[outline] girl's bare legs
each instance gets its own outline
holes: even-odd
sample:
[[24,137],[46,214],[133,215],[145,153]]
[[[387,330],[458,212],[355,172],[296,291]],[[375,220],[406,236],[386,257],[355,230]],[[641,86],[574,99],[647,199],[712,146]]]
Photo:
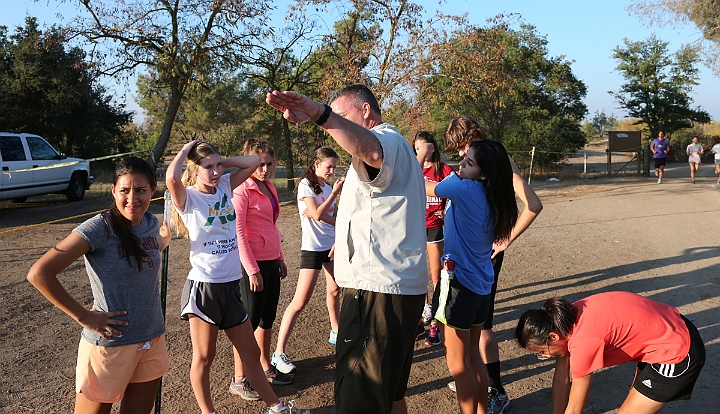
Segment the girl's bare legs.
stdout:
[[[271,337],[271,329],[267,329],[257,328],[254,332],[254,336],[259,353],[258,357],[258,361],[264,371],[268,371],[271,366],[270,353],[269,353]],[[235,345],[233,345],[233,352],[235,376],[236,381],[246,376],[244,359]]]
[[121,402],[120,410],[120,414],[150,413],[153,409],[155,400],[160,383],[160,377],[156,380],[140,383],[131,383],[127,386],[124,397]]
[[298,316],[308,303],[314,290],[320,270],[310,269],[300,269],[295,293],[293,299],[284,312],[280,327],[278,337],[275,354],[283,353],[295,324]]
[[[486,366],[482,359],[482,355],[480,351],[480,347],[471,347],[469,359],[474,372],[476,376],[476,380],[478,385],[478,391],[479,399],[477,412],[481,413],[487,410],[488,392],[489,380]],[[482,329],[479,325],[470,329],[470,343],[479,343],[482,333]]]
[[694,184],[695,181],[695,176],[699,168],[699,166],[697,163],[691,162],[690,164],[689,162],[691,177],[691,179]]
[[74,413],[77,414],[109,414],[112,407],[112,403],[102,403],[91,401],[84,397],[83,393],[77,393],[76,397]]
[[617,414],[653,414],[658,412],[667,404],[652,400],[649,398],[643,395],[633,388],[631,388],[627,398],[619,409]]
[[216,352],[216,345],[218,333],[218,327],[207,323],[201,319],[193,315],[189,315],[190,333],[193,351],[190,373],[190,377],[192,388],[199,406],[203,414],[209,414],[215,412],[212,403],[209,378],[211,365],[214,359]]
[[334,262],[328,262],[323,264],[325,270],[326,286],[326,302],[332,331],[337,333],[339,326],[339,316],[341,303],[340,298],[340,288],[336,283],[334,277]]
[[434,289],[439,280],[442,266],[441,259],[444,247],[444,241],[433,243],[426,243],[427,249],[428,260],[430,272],[430,276],[433,284]]
[[[225,332],[233,345],[233,351],[235,357],[236,368],[235,366],[236,381],[246,376],[251,385],[258,393],[264,402],[269,406],[276,406],[280,401],[272,389],[266,377],[262,366],[260,362],[260,350],[254,337],[252,330],[252,325],[248,319],[243,323],[230,329],[226,329]],[[241,360],[243,371],[242,375],[238,376],[238,359]]]
[[[487,375],[482,376],[480,372],[476,372],[477,358],[479,359],[479,349],[477,345],[479,340],[480,328],[472,328],[478,332],[470,334],[472,331],[462,331],[450,328],[443,329],[447,365],[450,373],[456,384],[458,402],[462,414],[472,414],[476,413],[485,414],[487,409]],[[480,394],[484,387],[484,399]],[[484,365],[480,359],[479,363],[484,369]]]

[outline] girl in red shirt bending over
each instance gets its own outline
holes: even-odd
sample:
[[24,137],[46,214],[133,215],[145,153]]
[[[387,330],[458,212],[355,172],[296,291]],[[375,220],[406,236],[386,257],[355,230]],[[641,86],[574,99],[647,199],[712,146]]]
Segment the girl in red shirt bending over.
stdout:
[[573,303],[557,298],[548,299],[541,308],[525,312],[520,318],[515,334],[519,344],[542,360],[557,357],[552,389],[553,401],[553,414],[566,414],[581,413],[586,401],[593,374],[598,369],[631,362],[637,362],[636,375],[628,396],[618,411],[619,414],[649,414],[659,412],[669,401],[690,399],[693,388],[705,361],[705,347],[696,327],[675,308],[629,292],[607,292],[590,296]]

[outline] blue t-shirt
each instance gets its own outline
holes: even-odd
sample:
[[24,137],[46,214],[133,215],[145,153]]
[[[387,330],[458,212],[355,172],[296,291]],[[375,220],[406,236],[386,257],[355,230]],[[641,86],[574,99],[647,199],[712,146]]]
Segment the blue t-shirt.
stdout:
[[655,148],[654,158],[666,158],[667,154],[666,155],[665,150],[669,148],[669,141],[665,139],[656,138],[652,141],[651,146]]
[[490,294],[494,278],[494,273],[490,257],[495,236],[494,232],[495,214],[489,206],[484,185],[479,181],[467,179],[460,179],[457,175],[452,174],[436,185],[435,192],[438,197],[449,199],[450,201],[445,220],[445,240],[443,260],[451,260],[455,262],[455,275],[462,285],[474,292],[481,295]]

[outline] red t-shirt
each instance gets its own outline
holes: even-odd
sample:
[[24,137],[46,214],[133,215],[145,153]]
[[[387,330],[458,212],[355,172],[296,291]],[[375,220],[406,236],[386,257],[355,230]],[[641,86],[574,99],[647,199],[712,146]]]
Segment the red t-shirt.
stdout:
[[675,364],[681,362],[688,354],[690,346],[690,338],[688,329],[678,310],[672,307],[629,292],[608,292],[590,296],[572,304],[579,311],[572,332],[568,337],[568,347],[570,355],[570,368],[573,378],[579,378],[605,367],[623,364],[632,361],[637,362]]
[[[435,212],[444,210],[447,200],[442,198],[427,196],[426,207],[426,228],[438,228],[443,226],[444,220],[437,216]],[[449,175],[455,172],[448,164],[441,163],[441,167],[438,175],[435,175],[433,167],[423,168],[423,174],[426,181],[439,182]]]

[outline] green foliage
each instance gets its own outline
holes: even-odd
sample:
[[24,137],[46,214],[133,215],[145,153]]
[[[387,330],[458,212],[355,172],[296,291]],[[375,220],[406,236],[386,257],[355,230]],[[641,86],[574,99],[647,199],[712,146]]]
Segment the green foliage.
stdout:
[[0,27],[0,88],[2,95],[0,102],[0,130],[17,130],[42,135],[59,150],[73,155],[89,158],[126,150],[129,141],[121,129],[132,119],[132,114],[124,110],[124,105],[113,104],[111,96],[103,86],[98,84],[81,49],[68,47],[65,33],[55,27],[41,33],[35,18],[27,17],[24,25],[8,38],[6,27]]
[[692,99],[689,95],[693,86],[697,85],[698,73],[696,66],[698,62],[697,51],[691,47],[685,46],[672,55],[668,51],[668,42],[660,41],[654,35],[645,40],[635,42],[624,39],[624,47],[619,46],[614,49],[613,57],[619,62],[617,68],[626,80],[618,92],[609,92],[631,116],[645,124],[650,136],[656,136],[660,130],[669,133],[692,126],[694,122],[705,123],[710,121],[709,113],[699,108],[691,109]]
[[247,54],[270,30],[267,25],[268,11],[272,9],[268,1],[260,0],[249,2],[234,0],[181,0],[170,2],[159,0],[128,1],[124,0],[94,0],[79,2],[86,13],[75,18],[69,28],[74,35],[83,37],[95,46],[98,65],[103,73],[112,76],[130,72],[139,67],[149,68],[153,73],[155,82],[152,86],[166,96],[166,100],[155,108],[165,108],[160,135],[153,152],[153,159],[159,160],[169,142],[175,120],[186,93],[191,86],[208,82],[205,76],[236,70]]
[[434,130],[441,130],[453,116],[471,115],[488,128],[489,137],[502,142],[509,151],[519,151],[515,157],[522,160],[533,146],[551,153],[539,162],[557,162],[565,157],[564,153],[571,152],[583,147],[587,141],[578,124],[588,110],[582,101],[586,93],[586,86],[575,77],[568,62],[561,57],[548,57],[546,39],[538,34],[533,26],[521,25],[519,30],[513,30],[503,21],[487,27],[468,27],[457,31],[434,51],[435,72],[421,84],[420,99],[428,109],[425,115],[432,118],[430,124]]
[[710,64],[714,67],[716,74],[720,75],[720,3],[716,0],[633,0],[629,9],[635,13],[647,19],[651,23],[672,24],[676,21],[683,23],[690,21],[702,32],[703,37],[706,41],[704,45],[700,44],[696,45],[703,48]]

